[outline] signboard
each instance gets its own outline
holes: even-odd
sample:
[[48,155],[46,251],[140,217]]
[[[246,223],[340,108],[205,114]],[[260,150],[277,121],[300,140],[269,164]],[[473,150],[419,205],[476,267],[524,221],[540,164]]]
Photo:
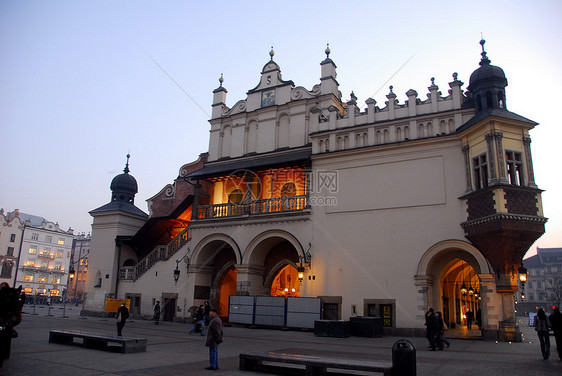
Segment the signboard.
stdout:
[[105,304],[105,312],[116,312],[123,302],[126,302],[126,307],[129,308],[130,306],[130,299],[106,299]]
[[380,304],[380,310],[381,316],[383,320],[383,327],[392,327],[392,304]]

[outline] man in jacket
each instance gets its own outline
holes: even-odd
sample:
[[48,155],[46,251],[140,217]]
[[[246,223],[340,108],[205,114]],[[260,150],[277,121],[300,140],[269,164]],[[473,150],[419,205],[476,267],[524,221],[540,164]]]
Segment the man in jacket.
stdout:
[[120,338],[122,335],[122,330],[128,317],[129,317],[129,311],[127,307],[126,308],[126,303],[127,302],[123,301],[122,305],[118,308],[116,317],[117,323],[117,334]]
[[210,366],[205,369],[210,370],[214,370],[218,369],[218,346],[222,341],[223,336],[222,323],[221,319],[219,318],[216,310],[211,308],[209,315],[210,319],[211,319],[207,333],[206,345],[209,349]]

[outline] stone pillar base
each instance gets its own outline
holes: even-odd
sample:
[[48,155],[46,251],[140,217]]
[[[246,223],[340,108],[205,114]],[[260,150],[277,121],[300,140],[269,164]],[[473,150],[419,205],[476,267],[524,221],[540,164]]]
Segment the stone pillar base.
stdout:
[[502,342],[522,342],[522,335],[519,327],[516,323],[512,322],[507,322],[503,321],[505,322],[500,322],[500,326],[498,339]]

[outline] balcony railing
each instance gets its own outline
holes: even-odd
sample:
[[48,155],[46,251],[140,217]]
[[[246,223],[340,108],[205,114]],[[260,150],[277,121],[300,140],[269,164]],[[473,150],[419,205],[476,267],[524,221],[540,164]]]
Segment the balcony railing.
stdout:
[[54,256],[47,252],[40,252],[38,255],[39,258],[44,259],[53,260],[54,258]]
[[308,196],[304,195],[300,196],[295,196],[264,199],[241,203],[229,203],[210,205],[203,205],[199,206],[197,214],[197,219],[223,218],[228,217],[245,216],[261,214],[278,213],[301,211],[308,208]]

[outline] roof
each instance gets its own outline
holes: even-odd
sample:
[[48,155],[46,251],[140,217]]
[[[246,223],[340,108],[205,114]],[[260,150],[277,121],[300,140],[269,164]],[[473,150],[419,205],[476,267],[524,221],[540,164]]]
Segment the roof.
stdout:
[[254,155],[250,157],[237,158],[232,160],[224,161],[206,165],[201,169],[187,175],[187,177],[194,178],[204,178],[221,175],[228,172],[245,169],[251,170],[265,167],[270,168],[281,166],[291,163],[309,161],[311,154],[310,148],[305,148],[307,149],[282,154],[268,155],[262,156]]
[[122,211],[131,214],[139,216],[148,218],[150,216],[134,205],[127,202],[119,201],[113,201],[109,203],[100,207],[89,212],[90,214],[95,213],[107,212],[112,211]]
[[508,111],[504,109],[499,109],[495,108],[484,111],[478,113],[464,124],[457,129],[457,134],[467,129],[489,117],[497,117],[512,120],[524,122],[534,126],[538,124],[538,123],[512,112]]
[[530,268],[541,268],[546,265],[555,264],[562,264],[562,248],[537,248],[537,254],[527,259],[523,260],[525,267]]
[[31,226],[36,227],[40,227],[45,220],[43,217],[28,214],[20,212],[19,217],[22,222],[25,222],[29,220],[31,222]]

